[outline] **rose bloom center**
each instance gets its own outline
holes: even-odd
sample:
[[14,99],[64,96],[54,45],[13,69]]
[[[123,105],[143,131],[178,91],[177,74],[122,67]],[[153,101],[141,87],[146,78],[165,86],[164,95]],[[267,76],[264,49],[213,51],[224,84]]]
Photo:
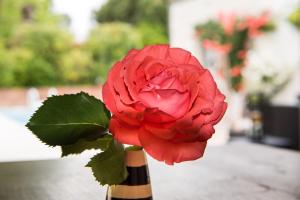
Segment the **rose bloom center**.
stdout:
[[182,116],[187,112],[190,101],[190,94],[188,90],[183,86],[179,79],[179,75],[170,71],[165,70],[148,79],[148,82],[140,89],[139,93],[140,101],[148,107],[153,108],[157,108],[167,114],[176,118],[180,118]]

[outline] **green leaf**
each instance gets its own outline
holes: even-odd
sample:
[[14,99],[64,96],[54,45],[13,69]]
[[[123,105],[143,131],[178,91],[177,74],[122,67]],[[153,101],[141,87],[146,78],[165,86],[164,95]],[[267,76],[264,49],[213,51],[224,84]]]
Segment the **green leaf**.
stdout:
[[94,156],[91,160],[87,165],[87,167],[91,167],[91,168],[96,179],[101,185],[106,185],[104,184],[113,185],[119,184],[122,182],[127,178],[128,174],[125,164],[124,160],[125,158],[125,153],[124,146],[113,139],[108,149],[105,151]]
[[106,134],[106,135],[102,137],[95,140],[91,140],[83,139],[78,140],[75,144],[69,145],[64,145],[61,147],[62,151],[62,157],[65,156],[72,154],[77,154],[81,153],[86,150],[95,149],[100,149],[103,151],[105,151],[109,146],[113,139],[114,138],[110,135]]
[[76,143],[79,139],[86,138],[95,139],[101,137],[107,129],[110,117],[110,114],[102,102],[94,97],[82,92],[81,93],[68,95],[54,96],[47,99],[31,118],[26,126],[40,139],[47,144],[51,146],[64,145],[68,145]]

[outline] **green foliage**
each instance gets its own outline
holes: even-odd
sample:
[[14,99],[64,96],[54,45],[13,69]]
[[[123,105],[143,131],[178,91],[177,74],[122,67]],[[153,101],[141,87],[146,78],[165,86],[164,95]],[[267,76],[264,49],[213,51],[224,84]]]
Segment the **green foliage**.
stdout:
[[[7,55],[6,59],[8,60],[7,65],[7,70],[12,70],[13,80],[11,84],[6,86],[13,86],[26,85],[27,82],[30,81],[32,73],[28,70],[30,63],[30,62],[33,58],[33,55],[31,51],[27,49],[21,48],[15,48],[8,51],[6,50]],[[1,83],[0,86],[4,86]]]
[[275,30],[276,28],[276,26],[274,22],[272,21],[270,21],[270,22],[262,26],[260,29],[262,32],[271,32]]
[[[39,69],[37,72],[37,74],[33,74],[31,70],[28,68],[33,68],[37,67],[30,61],[33,61],[33,55],[31,51],[27,49],[23,48],[15,48],[10,50],[4,49],[0,50],[0,66],[1,76],[2,74],[0,82],[0,86],[4,86],[8,87],[10,86],[29,85],[29,82],[35,81],[37,77],[42,75]],[[45,81],[48,80],[47,78]]]
[[95,76],[92,73],[92,60],[90,54],[84,51],[81,48],[77,47],[79,48],[75,48],[68,52],[63,54],[61,60],[60,64],[58,65],[59,71],[62,77],[62,83],[67,84],[89,83],[93,83],[96,81],[91,77]]
[[138,31],[142,38],[143,45],[163,43],[168,43],[168,32],[167,28],[168,16],[168,5],[167,0],[121,0],[123,1],[115,0],[108,0],[106,4],[102,6],[99,10],[95,12],[95,16],[96,20],[100,23],[117,22],[125,22],[136,26]]
[[101,150],[104,152],[96,154],[86,166],[91,167],[94,175],[101,185],[107,184],[112,185],[118,184],[125,180],[128,175],[124,162],[125,154],[124,146],[115,141],[112,136],[106,133],[110,118],[110,113],[102,102],[94,97],[82,92],[77,94],[58,96],[49,97],[30,119],[26,126],[43,142],[51,146],[61,146],[62,150],[62,156],[66,156],[72,154],[78,154],[91,149]]
[[14,81],[14,77],[12,68],[10,68],[11,64],[11,59],[9,59],[9,55],[8,54],[4,49],[0,47],[0,72],[1,76],[0,81],[0,85],[4,86],[8,86],[12,85]]
[[126,151],[136,151],[143,150],[143,147],[139,146],[133,146],[135,145],[126,147]]
[[141,36],[143,45],[158,44],[163,44],[168,43],[168,38],[164,31],[165,27],[161,25],[152,23],[148,23],[144,22],[137,25],[137,29]]
[[[47,0],[0,0],[0,37],[9,38],[10,36],[19,25],[24,22],[31,21],[38,23],[46,23],[48,24],[57,22],[57,17],[50,12],[49,11],[51,5],[51,1]],[[29,13],[31,19],[26,19],[23,9],[31,9],[33,13]]]
[[62,157],[65,156],[72,154],[79,154],[85,151],[85,150],[96,149],[100,149],[103,151],[107,149],[113,139],[111,135],[106,134],[106,135],[97,139],[90,139],[86,138],[78,140],[76,143],[69,145],[64,145],[61,147],[62,151]]
[[[209,41],[213,44],[208,48],[215,48],[215,50],[226,54],[228,58],[228,63],[229,65],[227,71],[225,73],[233,90],[238,91],[242,87],[243,77],[241,72],[245,64],[247,49],[248,51],[249,42],[254,36],[251,31],[262,32],[270,32],[275,29],[275,25],[270,19],[264,24],[259,24],[260,17],[269,17],[264,14],[257,18],[233,18],[229,20],[232,20],[232,32],[225,32],[225,25],[220,18],[220,21],[212,20],[205,23],[197,25],[195,28],[201,42],[205,41]],[[248,25],[247,21],[251,19],[252,23]],[[257,23],[260,25],[256,27]],[[258,30],[253,30],[255,28]]]
[[104,184],[112,185],[119,184],[127,178],[128,174],[125,164],[125,153],[124,146],[113,139],[110,144],[108,149],[101,153],[94,156],[91,160],[87,165],[87,167],[91,167],[91,168],[96,179],[101,185],[106,185]]
[[[167,31],[167,0],[109,0],[100,10],[96,12],[96,18],[101,24],[92,30],[88,39],[82,46],[75,45],[72,36],[65,30],[61,26],[64,19],[60,16],[54,15],[50,10],[51,0],[0,0],[0,56],[2,57],[0,63],[0,72],[3,77],[0,81],[0,87],[19,86],[43,86],[73,84],[93,84],[105,81],[109,69],[115,62],[123,57],[131,48],[140,48],[145,45],[166,43],[168,42]],[[127,22],[122,24],[120,21]]]
[[[248,30],[247,29],[243,29],[245,30],[234,31],[233,35],[227,40],[231,41],[232,48],[231,49],[228,56],[230,64],[230,67],[234,67],[238,65],[243,65],[244,59],[244,58],[239,57],[238,54],[240,51],[244,51],[248,48],[246,46],[249,40],[248,34]],[[232,81],[233,84],[231,85],[235,85],[238,84],[241,80],[241,78],[235,77]]]
[[14,78],[13,85],[16,86],[26,86],[41,85],[39,86],[48,85],[54,85],[57,81],[57,73],[53,65],[36,52],[34,52],[30,49],[25,47],[19,47],[17,46],[6,52],[9,54],[10,63],[8,66],[9,69],[13,71],[13,80]]
[[224,29],[221,24],[216,21],[211,20],[207,22],[206,23],[197,25],[196,28],[196,29],[201,36],[201,40],[207,40],[205,39],[216,41],[220,43],[220,44],[224,44],[226,41],[226,37],[224,37],[225,33]]
[[57,16],[50,12],[51,0],[0,0],[0,43],[1,53],[0,70],[4,77],[0,82],[0,87],[19,86],[39,86],[60,84],[64,83],[65,78],[59,69],[61,63],[64,63],[63,58],[65,54],[69,53],[73,46],[73,41],[72,37],[69,33],[59,26],[60,16]]
[[134,48],[138,48],[142,47],[142,42],[140,36],[133,26],[125,23],[109,23],[107,24],[101,24],[101,26],[98,26],[93,29],[85,45],[85,50],[91,55],[93,62],[92,72],[93,78],[98,80],[103,83],[105,80],[109,69],[116,61],[121,59],[130,49]]
[[15,33],[11,36],[7,43],[10,48],[2,48],[6,55],[6,59],[0,63],[1,70],[5,71],[7,80],[0,82],[0,86],[45,86],[61,84],[75,84],[94,83],[96,74],[94,75],[92,58],[88,50],[85,52],[81,46],[74,46],[74,42],[72,36],[65,30],[53,25],[28,24],[24,24],[19,26]]
[[25,24],[16,29],[15,34],[11,38],[9,42],[9,47],[20,47],[29,49],[37,56],[42,58],[46,61],[52,64],[56,65],[59,59],[61,54],[65,53],[71,50],[73,44],[73,40],[71,35],[66,31],[56,26],[47,25]]
[[297,8],[291,13],[289,17],[289,21],[299,30],[300,30],[300,7]]
[[28,62],[24,72],[25,72],[24,80],[20,80],[23,81],[22,85],[27,86],[32,86],[37,85],[41,86],[46,85],[52,85],[56,84],[57,74],[55,70],[50,63],[43,59],[38,57],[34,57],[36,58],[33,58]]
[[100,10],[96,12],[96,18],[102,24],[93,29],[87,41],[81,46],[75,45],[72,37],[69,32],[63,29],[62,25],[66,24],[67,17],[57,16],[50,11],[51,4],[51,0],[0,0],[0,71],[3,78],[0,81],[0,87],[23,86],[43,86],[71,84],[93,84],[105,81],[109,69],[115,62],[123,57],[131,48],[139,48],[149,44],[159,44],[168,42],[167,31],[167,0],[109,0]]
[[167,12],[168,6],[166,0],[121,0],[123,1],[115,0],[109,0],[106,4],[101,7],[95,14],[96,20],[101,23],[106,22],[113,22],[118,21],[127,22],[133,24],[137,24],[143,22],[149,22],[155,24],[162,25],[166,27],[167,23]]
[[60,69],[65,54],[69,54],[74,42],[70,34],[57,26],[31,24],[25,24],[20,26],[11,37],[8,43],[10,48],[6,50],[11,56],[11,62],[10,69],[14,71],[15,86],[35,86],[52,85],[63,82],[61,81],[67,79],[64,77],[65,73],[61,73]]
[[110,116],[110,114],[101,101],[85,93],[82,92],[74,95],[53,96],[47,99],[31,118],[29,122],[26,126],[42,141],[51,146],[64,145],[68,145],[76,143],[80,138],[94,138],[102,136],[107,129]]

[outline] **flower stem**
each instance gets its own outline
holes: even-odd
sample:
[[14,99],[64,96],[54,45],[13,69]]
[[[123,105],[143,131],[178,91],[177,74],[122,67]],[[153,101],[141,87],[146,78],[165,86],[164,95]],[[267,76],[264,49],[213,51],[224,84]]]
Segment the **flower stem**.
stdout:
[[131,145],[133,146],[126,147],[126,151],[138,151],[143,149],[143,147],[139,146]]

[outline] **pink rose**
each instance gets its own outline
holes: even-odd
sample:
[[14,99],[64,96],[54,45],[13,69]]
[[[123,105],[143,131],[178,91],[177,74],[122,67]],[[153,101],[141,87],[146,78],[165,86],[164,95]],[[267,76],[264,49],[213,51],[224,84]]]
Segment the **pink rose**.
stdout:
[[246,26],[247,26],[249,30],[248,33],[250,38],[252,38],[256,37],[260,35],[262,31],[261,30],[262,27],[266,25],[270,22],[270,16],[269,12],[264,12],[261,16],[257,17],[248,17],[247,19]]
[[219,15],[219,20],[223,27],[226,35],[232,36],[231,35],[233,34],[236,22],[236,17],[235,13],[225,13],[221,12]]
[[225,97],[218,89],[209,71],[203,67],[193,55],[189,52],[179,48],[171,48],[167,45],[155,45],[148,46],[140,50],[131,50],[123,60],[117,62],[112,68],[109,73],[107,82],[103,85],[103,96],[104,102],[113,115],[110,124],[110,129],[115,139],[122,143],[142,146],[148,154],[160,161],[164,161],[169,164],[198,159],[203,155],[207,141],[215,131],[213,126],[220,121],[225,112],[227,105],[224,101]]
[[227,54],[231,51],[232,47],[232,45],[230,44],[219,44],[219,43],[212,40],[209,40],[207,39],[203,41],[203,47],[206,49],[213,49],[218,52],[220,53]]

